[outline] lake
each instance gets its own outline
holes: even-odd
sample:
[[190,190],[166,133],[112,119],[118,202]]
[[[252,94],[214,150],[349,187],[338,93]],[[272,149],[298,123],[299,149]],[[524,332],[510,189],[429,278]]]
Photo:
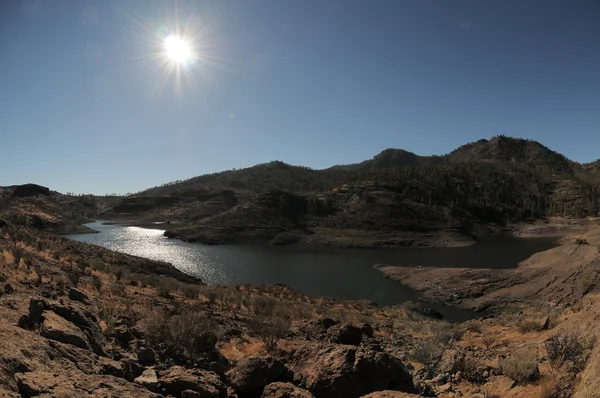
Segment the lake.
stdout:
[[[385,277],[371,266],[378,264],[408,266],[461,267],[484,268],[513,268],[532,254],[554,247],[552,240],[540,238],[532,239],[523,239],[505,235],[488,236],[472,246],[459,248],[373,249],[348,249],[303,245],[280,246],[266,245],[234,245],[210,246],[170,239],[163,236],[164,230],[150,229],[119,225],[103,225],[102,220],[85,225],[101,233],[68,235],[70,239],[101,246],[115,251],[171,263],[182,271],[199,277],[207,284],[235,285],[244,283],[257,284],[284,284],[292,287],[307,295],[356,300],[367,299],[382,305],[390,305],[408,301],[418,301],[418,293]],[[459,320],[473,318],[473,312],[449,307],[428,304],[425,306],[439,310],[448,320]]]

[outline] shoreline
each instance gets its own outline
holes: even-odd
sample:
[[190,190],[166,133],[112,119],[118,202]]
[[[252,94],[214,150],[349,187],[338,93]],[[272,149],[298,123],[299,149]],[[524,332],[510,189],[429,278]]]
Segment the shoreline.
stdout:
[[594,219],[582,220],[563,220],[555,219],[548,223],[532,223],[517,225],[512,235],[521,239],[542,238],[557,238],[558,246],[532,255],[520,263],[517,267],[508,269],[476,268],[411,267],[378,264],[373,267],[386,277],[417,291],[425,301],[436,303],[445,303],[471,310],[500,312],[510,307],[555,305],[574,302],[580,299],[586,292],[586,288],[565,290],[564,286],[569,286],[569,279],[586,272],[586,267],[590,261],[600,260],[597,246],[600,240],[597,236],[600,229]]

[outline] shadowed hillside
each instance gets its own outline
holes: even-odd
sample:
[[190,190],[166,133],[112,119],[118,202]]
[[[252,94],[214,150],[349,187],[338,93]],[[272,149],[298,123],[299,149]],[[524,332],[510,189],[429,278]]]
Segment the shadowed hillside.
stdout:
[[[476,236],[478,225],[491,223],[503,225],[521,220],[542,218],[555,215],[580,217],[597,215],[599,210],[598,170],[592,165],[582,166],[534,141],[498,136],[464,145],[448,154],[440,156],[421,156],[399,149],[387,149],[368,161],[318,170],[290,165],[277,161],[246,168],[205,175],[156,187],[125,198],[101,216],[108,219],[121,219],[135,222],[168,220],[171,224],[167,236],[208,243],[259,242],[271,241],[284,242],[302,241],[366,247],[427,245],[463,245]],[[278,205],[265,200],[265,195],[284,197],[300,196],[308,205],[291,219],[278,211]]]

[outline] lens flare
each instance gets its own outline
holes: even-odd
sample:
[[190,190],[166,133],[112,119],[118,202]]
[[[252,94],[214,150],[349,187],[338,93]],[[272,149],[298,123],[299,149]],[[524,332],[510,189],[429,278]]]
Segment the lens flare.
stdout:
[[194,57],[193,51],[191,46],[189,42],[183,38],[173,35],[168,35],[164,40],[164,50],[166,58],[170,61],[178,65],[186,64],[192,61]]

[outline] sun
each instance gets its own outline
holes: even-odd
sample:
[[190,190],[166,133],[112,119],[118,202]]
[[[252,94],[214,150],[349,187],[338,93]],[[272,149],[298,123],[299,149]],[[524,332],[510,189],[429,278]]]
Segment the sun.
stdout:
[[177,65],[184,65],[189,63],[194,59],[194,54],[191,46],[189,42],[183,38],[175,35],[170,35],[165,38],[163,43],[164,53],[168,61],[169,61]]

